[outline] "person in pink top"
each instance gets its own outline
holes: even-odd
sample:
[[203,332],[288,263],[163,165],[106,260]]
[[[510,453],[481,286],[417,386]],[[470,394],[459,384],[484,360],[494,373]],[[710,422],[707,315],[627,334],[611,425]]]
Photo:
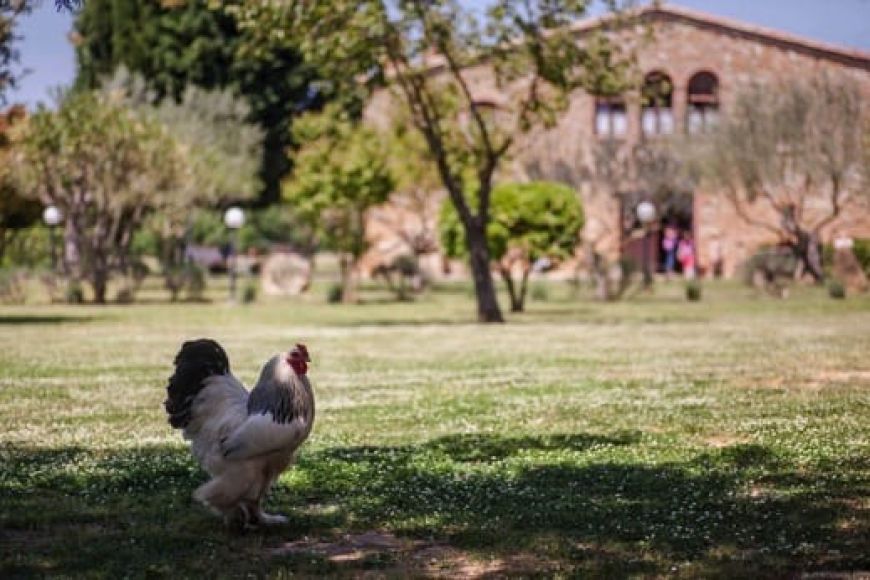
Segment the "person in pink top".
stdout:
[[694,279],[696,274],[695,257],[695,252],[694,243],[690,232],[684,232],[677,247],[677,257],[682,267],[683,274],[686,279]]

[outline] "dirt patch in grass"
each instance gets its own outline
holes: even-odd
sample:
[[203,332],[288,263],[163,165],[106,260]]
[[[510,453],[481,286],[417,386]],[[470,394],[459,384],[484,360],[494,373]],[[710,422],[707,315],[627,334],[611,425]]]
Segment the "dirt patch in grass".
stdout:
[[748,437],[731,434],[719,434],[707,437],[703,440],[708,446],[719,449],[728,447],[739,444],[745,444],[751,441]]
[[286,543],[272,550],[271,555],[277,557],[308,558],[325,560],[341,571],[353,574],[360,569],[380,568],[378,572],[388,574],[452,578],[479,578],[521,575],[544,571],[552,567],[550,563],[530,554],[515,554],[508,557],[484,559],[446,544],[400,538],[388,532],[368,531],[357,534],[344,534],[332,540],[308,538]]

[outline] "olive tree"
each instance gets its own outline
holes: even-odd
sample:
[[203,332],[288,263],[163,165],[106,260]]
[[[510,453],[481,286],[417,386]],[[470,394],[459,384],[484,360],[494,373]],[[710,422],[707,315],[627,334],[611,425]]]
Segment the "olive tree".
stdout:
[[867,162],[866,136],[870,130],[870,116],[859,86],[854,81],[829,75],[821,75],[807,80],[789,81],[774,85],[752,85],[745,88],[706,142],[695,146],[703,175],[716,191],[722,191],[744,223],[768,231],[787,244],[806,272],[818,283],[824,279],[820,242],[822,230],[855,204],[870,199],[870,167]]
[[179,101],[164,99],[155,103],[155,95],[147,89],[145,79],[121,68],[103,85],[102,92],[109,98],[120,99],[138,115],[160,124],[179,146],[184,158],[185,178],[175,182],[176,190],[169,193],[171,199],[185,209],[152,213],[146,225],[160,245],[158,254],[169,282],[178,276],[184,257],[185,244],[193,219],[192,209],[222,207],[254,198],[260,189],[258,174],[264,131],[250,122],[250,108],[246,100],[228,89],[210,91],[191,85],[184,90]]
[[[508,290],[512,312],[523,312],[529,275],[535,262],[544,258],[555,261],[571,256],[579,241],[579,236],[584,224],[584,214],[577,192],[563,185],[547,182],[510,183],[497,186],[493,189],[491,203],[491,218],[486,234],[488,250]],[[447,254],[454,257],[464,256],[467,248],[464,238],[465,231],[453,206],[445,203],[440,218],[440,228],[442,244]],[[519,269],[519,280],[514,279],[514,272]]]
[[177,190],[185,178],[184,155],[163,125],[137,115],[121,103],[96,93],[76,93],[65,98],[56,111],[42,109],[32,115],[14,144],[16,159],[14,174],[21,191],[44,204],[56,205],[64,216],[67,265],[73,278],[90,282],[96,303],[105,303],[107,286],[111,275],[126,268],[129,249],[134,234],[150,210],[171,207],[173,200],[168,194]]

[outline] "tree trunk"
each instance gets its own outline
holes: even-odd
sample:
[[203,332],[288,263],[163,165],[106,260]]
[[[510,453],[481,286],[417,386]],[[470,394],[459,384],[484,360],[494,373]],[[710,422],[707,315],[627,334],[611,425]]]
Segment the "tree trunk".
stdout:
[[525,262],[522,277],[519,294],[518,309],[513,311],[520,312],[524,310],[524,304],[528,290],[528,282],[531,270],[531,262]]
[[500,266],[499,271],[507,287],[510,299],[511,312],[524,312],[524,307],[525,299],[527,295],[529,274],[530,276],[531,267],[524,267],[519,289],[517,289],[511,274],[511,268]]
[[816,282],[820,283],[824,281],[825,275],[823,266],[821,242],[817,234],[810,234],[808,238],[807,265],[808,269]]
[[490,257],[485,235],[484,227],[477,222],[464,223],[470,265],[474,282],[478,314],[478,321],[486,323],[499,323],[505,322],[498,304],[490,267]]
[[356,301],[356,294],[353,276],[354,262],[348,255],[343,254],[339,261],[339,265],[342,293],[342,303],[348,304]]
[[824,272],[822,264],[820,242],[818,233],[806,230],[797,222],[795,206],[791,205],[781,210],[782,228],[792,236],[792,249],[803,267],[804,271],[809,273],[817,284],[821,284],[824,280]]
[[94,301],[98,304],[106,304],[106,296],[108,280],[108,273],[103,268],[95,267],[91,279],[91,283],[94,293]]
[[822,261],[821,245],[817,235],[807,232],[804,230],[799,230],[796,235],[798,241],[793,245],[793,249],[803,268],[803,270],[811,275],[815,283],[820,284],[824,281],[825,276]]
[[511,275],[510,269],[500,265],[499,272],[503,280],[508,291],[510,302],[511,312],[521,312],[523,309],[522,299],[519,295]]

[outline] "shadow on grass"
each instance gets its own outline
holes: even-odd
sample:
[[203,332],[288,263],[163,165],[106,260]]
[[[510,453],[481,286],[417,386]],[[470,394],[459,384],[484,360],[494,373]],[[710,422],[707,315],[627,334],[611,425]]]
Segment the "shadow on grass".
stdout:
[[647,451],[638,432],[605,436],[580,433],[537,437],[456,435],[407,446],[334,447],[302,454],[300,464],[276,489],[269,505],[290,515],[291,525],[237,537],[223,531],[220,522],[193,504],[188,495],[205,478],[183,449],[161,446],[96,453],[80,448],[40,449],[7,445],[0,448],[0,535],[3,576],[50,574],[122,574],[132,570],[171,575],[237,575],[248,572],[305,571],[305,561],[269,557],[273,547],[305,536],[329,538],[349,530],[390,529],[408,537],[446,542],[460,549],[483,552],[498,558],[521,552],[532,554],[547,565],[594,575],[667,574],[676,561],[700,575],[784,576],[799,571],[867,569],[870,564],[863,543],[870,531],[858,505],[866,493],[869,459],[854,456],[795,473],[764,446],[739,445],[665,463],[638,459]]
[[56,325],[68,323],[86,323],[93,320],[94,316],[70,315],[47,315],[43,316],[37,315],[0,315],[0,326],[5,325]]

